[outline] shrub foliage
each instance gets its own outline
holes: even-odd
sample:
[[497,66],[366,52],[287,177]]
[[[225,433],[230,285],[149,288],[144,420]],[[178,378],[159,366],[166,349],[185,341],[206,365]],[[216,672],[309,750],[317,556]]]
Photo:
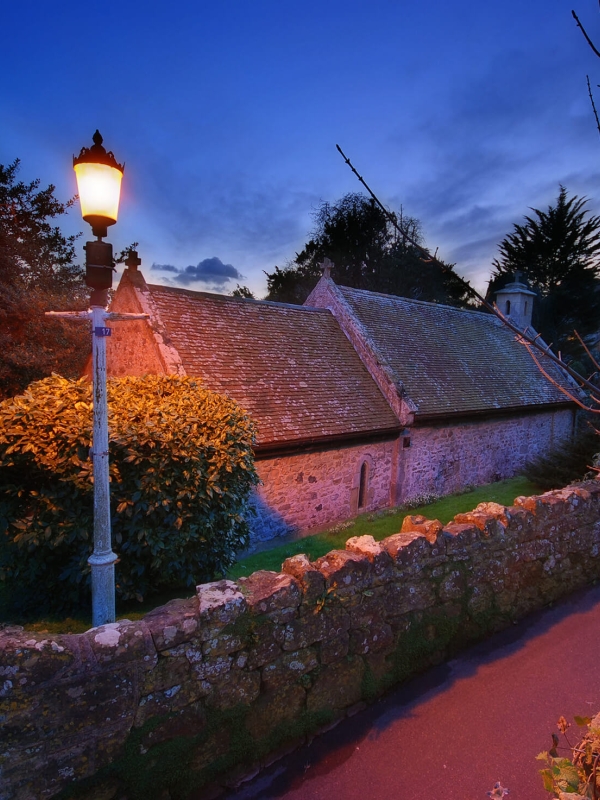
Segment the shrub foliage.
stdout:
[[567,441],[557,446],[547,453],[529,462],[525,468],[525,474],[528,479],[544,490],[561,488],[576,480],[582,480],[595,463],[595,457],[600,447],[600,441],[597,431],[590,426],[585,428],[572,440]]
[[[253,461],[254,424],[233,401],[202,388],[196,380],[174,376],[112,379],[108,384],[111,499],[113,546],[120,558],[116,566],[117,596],[123,599],[142,598],[174,585],[193,585],[210,579],[233,564],[235,553],[248,543],[248,527],[243,515],[250,490],[258,482]],[[0,573],[18,606],[46,603],[49,608],[64,611],[88,602],[90,578],[87,560],[93,548],[93,476],[89,453],[92,437],[92,387],[86,379],[73,381],[54,375],[30,385],[24,394],[0,403],[0,526]]]

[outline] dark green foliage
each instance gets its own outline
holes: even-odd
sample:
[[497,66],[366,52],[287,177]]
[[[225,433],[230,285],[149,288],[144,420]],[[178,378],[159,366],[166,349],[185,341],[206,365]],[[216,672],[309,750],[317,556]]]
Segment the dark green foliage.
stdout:
[[[114,548],[120,558],[116,568],[117,595],[122,599],[147,596],[173,585],[194,586],[231,567],[236,552],[248,543],[248,528],[243,516],[249,491],[258,482],[253,463],[253,424],[234,402],[206,390],[191,379],[171,376],[113,379],[108,385],[112,527]],[[70,381],[55,375],[31,385],[24,395],[0,403],[0,483],[4,488],[0,503],[0,576],[10,585],[13,602],[63,611],[80,606],[89,597],[89,569],[86,562],[92,550],[93,512],[92,465],[88,457],[92,430],[91,384],[86,380]]]
[[246,286],[244,285],[237,284],[235,289],[231,291],[231,296],[236,297],[247,299],[255,299],[253,292]]
[[348,194],[335,204],[324,202],[315,214],[316,226],[311,239],[291,264],[283,269],[276,267],[273,273],[267,273],[268,300],[302,304],[321,276],[322,272],[321,264],[326,257],[333,261],[335,268],[332,276],[337,284],[423,300],[465,306],[469,295],[451,267],[442,269],[438,263],[424,261],[421,251],[410,242],[408,237],[418,244],[423,243],[419,222],[413,218],[393,215],[403,234],[398,232],[374,201],[360,194]]
[[81,322],[48,319],[43,313],[47,310],[64,310],[87,307],[88,291],[85,286],[82,269],[75,264],[74,236],[65,237],[51,221],[67,212],[73,202],[61,203],[55,198],[53,185],[39,191],[39,181],[24,183],[16,180],[20,162],[16,161],[7,166],[0,165],[0,399],[11,396],[24,389],[32,381],[49,375],[53,370],[72,377],[80,375],[90,349],[89,326]]
[[600,313],[600,216],[591,216],[586,207],[587,199],[575,196],[568,198],[566,189],[562,185],[556,203],[545,211],[531,209],[534,215],[525,217],[525,224],[514,224],[514,231],[499,244],[500,257],[493,262],[494,268],[488,289],[488,296],[492,299],[495,292],[513,280],[515,271],[520,271],[532,290],[539,294],[534,306],[533,325],[548,343],[553,343],[554,350],[581,359],[583,351],[574,334],[575,329],[582,337],[598,331]]
[[558,446],[545,455],[533,460],[526,465],[525,473],[528,479],[545,491],[564,487],[570,483],[578,480],[582,480],[593,464],[594,457],[600,449],[600,442],[597,431],[590,426],[586,428],[573,439]]

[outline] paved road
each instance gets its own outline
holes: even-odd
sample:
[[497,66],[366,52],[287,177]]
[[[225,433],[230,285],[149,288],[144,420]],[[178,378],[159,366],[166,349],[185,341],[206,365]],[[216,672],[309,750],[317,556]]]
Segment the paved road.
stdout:
[[498,780],[511,791],[508,800],[549,800],[538,773],[542,765],[534,759],[539,751],[549,749],[550,735],[559,716],[590,715],[600,711],[600,586],[577,593],[557,607],[545,611],[467,651],[464,655],[423,675],[290,756],[238,790],[227,795],[228,800],[276,800],[448,800],[486,800],[486,793]]

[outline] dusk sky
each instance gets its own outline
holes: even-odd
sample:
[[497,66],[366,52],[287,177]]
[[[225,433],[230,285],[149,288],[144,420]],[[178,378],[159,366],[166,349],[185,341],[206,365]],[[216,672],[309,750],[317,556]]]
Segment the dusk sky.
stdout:
[[[339,0],[194,2],[145,0],[98,4],[28,0],[3,6],[3,81],[0,90],[0,164],[21,159],[20,179],[54,184],[61,201],[76,193],[72,156],[91,143],[96,127],[119,161],[126,162],[119,222],[108,233],[116,251],[137,240],[147,281],[228,293],[240,282],[264,297],[266,272],[285,265],[306,242],[314,225],[312,215],[322,201],[335,201],[362,188],[334,148],[338,143],[383,202],[421,220],[427,246],[483,291],[500,241],[531,207],[544,208],[555,201],[562,183],[571,194],[587,195],[591,211],[600,214],[600,141],[587,94],[586,73],[594,86],[600,82],[600,61],[590,50],[570,13],[573,7],[596,43],[600,45],[600,14],[596,0],[505,0],[501,3],[436,0]],[[83,232],[77,252],[91,233],[75,208],[60,224],[66,233]]]

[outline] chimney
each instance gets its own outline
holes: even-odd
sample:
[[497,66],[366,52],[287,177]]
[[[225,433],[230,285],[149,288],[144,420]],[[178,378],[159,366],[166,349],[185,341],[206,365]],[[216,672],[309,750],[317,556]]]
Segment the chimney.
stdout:
[[511,322],[522,330],[531,326],[533,303],[535,297],[535,293],[528,289],[525,283],[521,282],[521,273],[516,271],[513,282],[508,284],[502,289],[496,292],[496,304],[501,313],[505,316],[509,318]]

